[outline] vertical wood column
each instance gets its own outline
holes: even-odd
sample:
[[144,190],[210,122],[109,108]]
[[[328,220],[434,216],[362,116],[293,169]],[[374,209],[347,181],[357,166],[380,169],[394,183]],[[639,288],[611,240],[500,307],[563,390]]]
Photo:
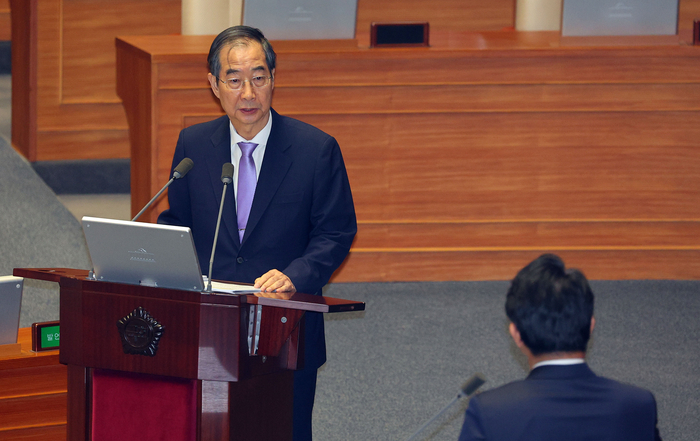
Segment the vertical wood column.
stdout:
[[230,26],[238,25],[242,23],[242,16],[243,0],[182,0],[182,35],[215,35]]
[[516,0],[515,21],[515,29],[518,31],[557,31],[561,29],[561,24],[562,0]]
[[37,47],[36,43],[38,22],[37,11],[33,2],[22,0],[10,0],[12,27],[12,53],[11,57],[12,69],[12,95],[11,99],[12,113],[12,143],[15,148],[30,161],[36,160],[37,107]]

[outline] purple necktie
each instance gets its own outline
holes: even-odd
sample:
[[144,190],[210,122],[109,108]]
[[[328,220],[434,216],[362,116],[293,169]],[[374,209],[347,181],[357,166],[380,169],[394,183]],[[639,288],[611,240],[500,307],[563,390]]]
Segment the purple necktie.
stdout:
[[249,142],[239,142],[238,144],[242,152],[239,164],[237,190],[237,216],[239,239],[242,242],[250,212],[257,181],[255,163],[252,154],[258,144]]

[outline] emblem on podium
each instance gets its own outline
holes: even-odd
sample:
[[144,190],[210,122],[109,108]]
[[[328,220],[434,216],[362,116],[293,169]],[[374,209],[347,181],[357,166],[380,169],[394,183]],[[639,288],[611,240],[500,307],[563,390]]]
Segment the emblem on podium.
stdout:
[[158,344],[164,330],[164,327],[157,321],[142,307],[138,307],[128,315],[118,321],[117,325],[121,338],[124,354],[155,356],[158,348]]

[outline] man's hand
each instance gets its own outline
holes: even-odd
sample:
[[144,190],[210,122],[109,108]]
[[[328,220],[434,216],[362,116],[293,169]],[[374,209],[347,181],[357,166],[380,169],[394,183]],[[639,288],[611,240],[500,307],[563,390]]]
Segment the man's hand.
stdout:
[[272,269],[255,280],[254,287],[259,289],[263,292],[296,292],[296,288],[290,279],[284,274],[276,269]]

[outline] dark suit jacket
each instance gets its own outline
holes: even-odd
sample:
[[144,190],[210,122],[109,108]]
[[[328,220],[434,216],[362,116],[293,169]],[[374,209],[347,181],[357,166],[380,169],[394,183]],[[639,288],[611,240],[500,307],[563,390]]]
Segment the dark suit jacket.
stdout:
[[[318,294],[347,255],[357,229],[353,201],[346,171],[338,143],[333,137],[305,123],[279,115],[272,110],[272,125],[243,241],[239,241],[232,184],[227,189],[212,276],[216,279],[250,283],[270,269],[278,269],[289,277],[299,292]],[[231,161],[229,118],[224,116],[213,121],[192,126],[181,131],[173,159],[173,168],[186,156],[193,160],[195,166],[184,178],[174,181],[167,191],[170,208],[159,216],[158,223],[187,226],[191,228],[202,272],[207,274],[223,187],[221,180],[222,165]],[[325,343],[322,314],[306,313],[306,367],[318,367],[325,362]]]
[[645,441],[660,440],[657,429],[657,411],[654,397],[649,391],[595,375],[586,364],[566,366],[544,366],[534,369],[525,380],[513,382],[473,397],[466,412],[465,420],[459,440],[520,441],[602,441]]

